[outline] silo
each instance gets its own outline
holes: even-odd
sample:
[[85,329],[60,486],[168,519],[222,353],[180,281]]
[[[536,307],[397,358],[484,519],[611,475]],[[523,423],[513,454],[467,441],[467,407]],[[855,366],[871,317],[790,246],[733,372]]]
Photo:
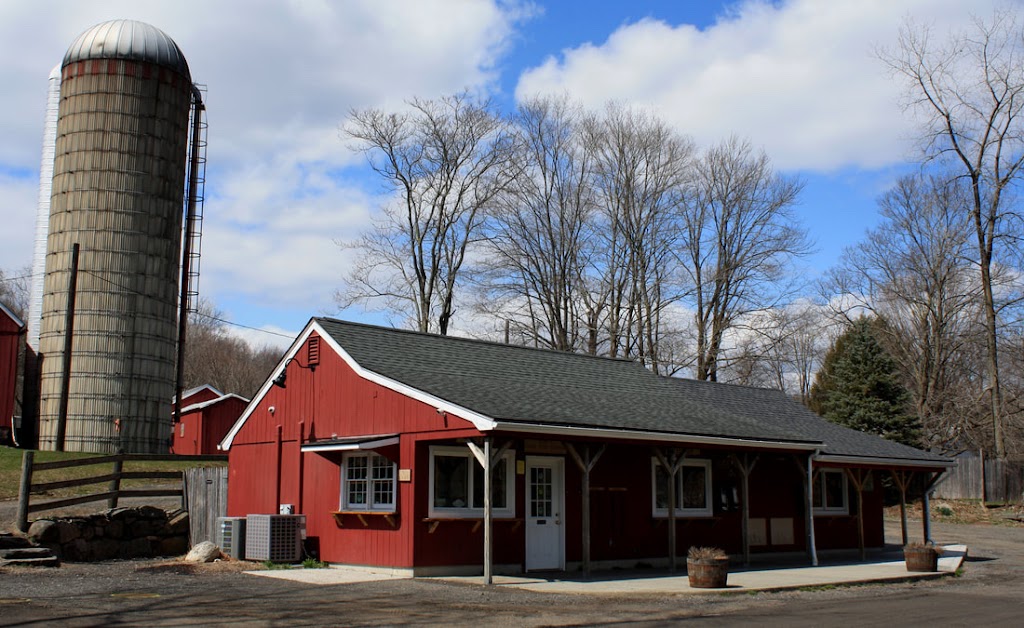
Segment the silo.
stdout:
[[[160,30],[138,21],[116,20],[94,26],[75,39],[62,63],[39,347],[42,358],[40,383],[39,448],[58,449],[57,434],[64,432],[64,450],[95,452],[165,452],[171,424],[170,402],[174,392],[177,303],[183,203],[193,88],[187,62],[175,42]],[[66,335],[74,244],[80,245],[71,336]],[[61,409],[66,341],[72,346],[65,412]]]

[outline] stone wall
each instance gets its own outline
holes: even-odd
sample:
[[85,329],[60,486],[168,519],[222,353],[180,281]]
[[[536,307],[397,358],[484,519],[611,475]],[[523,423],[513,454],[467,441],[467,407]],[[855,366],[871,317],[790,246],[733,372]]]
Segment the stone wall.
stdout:
[[80,562],[164,556],[181,556],[189,550],[189,515],[185,510],[166,511],[149,506],[135,508],[114,508],[94,515],[40,519],[33,522],[28,532],[29,538],[37,545],[48,548],[63,561]]

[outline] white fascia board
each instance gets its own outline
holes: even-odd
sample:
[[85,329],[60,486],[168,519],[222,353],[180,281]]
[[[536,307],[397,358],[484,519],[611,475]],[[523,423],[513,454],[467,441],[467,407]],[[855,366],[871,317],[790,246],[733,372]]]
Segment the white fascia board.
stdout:
[[364,450],[371,450],[398,444],[399,440],[398,435],[384,438],[378,438],[374,440],[369,440],[341,443],[326,443],[320,444],[312,443],[300,446],[300,450],[304,452],[320,452],[341,451]]
[[885,467],[892,467],[951,468],[957,466],[957,462],[953,460],[945,461],[932,461],[896,458],[822,454],[814,458],[814,463],[829,463],[841,465],[847,465],[854,464]]
[[6,306],[2,303],[0,303],[0,310],[8,316],[16,325],[20,329],[25,329],[25,323],[12,311]]
[[314,321],[310,319],[306,326],[299,334],[274,368],[269,376],[249,403],[239,418],[218,445],[218,449],[225,451],[229,450],[235,437],[249,417],[265,396],[273,384],[274,380],[290,359],[292,359],[311,333]]
[[654,441],[693,444],[720,445],[764,449],[791,449],[813,451],[823,446],[822,442],[793,442],[762,440],[687,434],[638,431],[615,429],[502,422],[498,422],[494,431],[527,433],[549,435],[585,437],[626,440]]
[[314,330],[358,376],[372,382],[411,398],[435,407],[439,413],[444,412],[466,420],[473,424],[475,428],[481,431],[493,430],[497,422],[491,418],[374,372],[364,368],[355,361],[315,319],[311,319],[293,343],[239,418],[217,447],[222,450],[229,450],[235,436],[272,386],[274,380],[290,359],[294,356]]
[[249,400],[234,393],[228,393],[213,399],[193,404],[181,409],[182,414],[206,408],[231,398],[235,398],[247,403],[249,402]]
[[423,391],[364,368],[360,365],[314,320],[312,326],[358,376],[408,397],[435,407],[439,413],[444,412],[466,420],[472,423],[477,430],[484,431],[493,430],[498,422],[487,416],[450,402],[434,395]]

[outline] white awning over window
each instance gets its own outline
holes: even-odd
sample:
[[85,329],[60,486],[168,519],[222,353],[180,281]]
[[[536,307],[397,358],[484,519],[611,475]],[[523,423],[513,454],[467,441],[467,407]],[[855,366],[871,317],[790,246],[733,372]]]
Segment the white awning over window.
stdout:
[[374,435],[334,438],[302,444],[300,450],[304,452],[327,452],[338,451],[371,450],[398,444],[399,440],[398,434],[388,434],[384,435]]

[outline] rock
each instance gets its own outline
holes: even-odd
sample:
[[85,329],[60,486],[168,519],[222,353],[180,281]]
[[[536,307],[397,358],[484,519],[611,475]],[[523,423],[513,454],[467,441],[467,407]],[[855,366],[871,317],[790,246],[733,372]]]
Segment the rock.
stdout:
[[142,518],[162,521],[167,519],[167,512],[161,509],[151,506],[142,506],[137,509],[138,516]]
[[57,522],[58,540],[63,546],[77,539],[81,536],[80,530],[73,520],[62,520]]
[[188,551],[188,539],[184,536],[172,536],[161,540],[160,545],[159,555],[164,556],[180,556],[184,554]]
[[35,543],[51,543],[59,541],[59,533],[57,524],[54,520],[42,519],[33,522],[28,532],[30,540]]
[[119,520],[113,520],[108,523],[105,528],[105,536],[111,538],[118,539],[123,537],[124,531],[124,523]]
[[63,555],[65,559],[72,562],[79,561],[86,562],[93,559],[92,547],[89,542],[81,538],[76,538],[71,542],[63,545]]
[[191,549],[185,557],[185,562],[204,563],[211,562],[215,559],[221,556],[220,548],[210,541],[205,541],[198,544]]
[[136,538],[122,544],[120,552],[120,557],[125,558],[130,558],[151,557],[153,553],[150,541],[146,538]]
[[189,531],[190,523],[189,515],[187,511],[180,510],[168,514],[170,515],[166,526],[167,531],[171,535],[187,535]]
[[92,545],[93,555],[95,560],[110,560],[118,558],[121,546],[120,542],[104,538],[95,540]]
[[130,529],[130,536],[137,537],[144,537],[154,534],[160,528],[152,520],[140,519],[131,524]]

